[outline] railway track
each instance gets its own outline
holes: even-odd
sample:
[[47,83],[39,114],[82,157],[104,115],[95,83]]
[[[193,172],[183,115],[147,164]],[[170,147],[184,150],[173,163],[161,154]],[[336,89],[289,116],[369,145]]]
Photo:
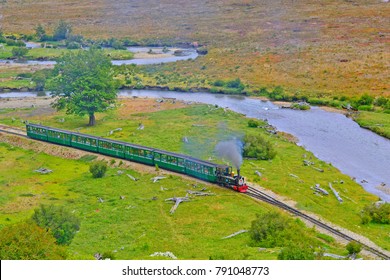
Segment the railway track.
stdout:
[[249,186],[248,190],[246,194],[256,199],[260,200],[278,207],[289,212],[310,222],[321,228],[326,230],[348,241],[354,241],[362,245],[364,249],[374,254],[383,259],[388,260],[390,259],[390,256],[348,235],[320,221],[292,207],[291,207],[284,203],[274,198],[259,190]]
[[25,130],[4,125],[0,125],[0,132],[3,132],[9,134],[16,135],[21,137],[28,138]]
[[[390,259],[390,256],[344,233],[304,213],[274,198],[259,190],[249,186],[248,190],[246,194],[247,195],[254,198],[275,206],[287,211],[310,222],[323,229],[348,241],[354,241],[362,245],[363,248],[368,251],[383,259],[388,260]],[[16,128],[3,125],[0,125],[0,132],[18,136],[21,137],[28,138],[25,131],[21,129]]]

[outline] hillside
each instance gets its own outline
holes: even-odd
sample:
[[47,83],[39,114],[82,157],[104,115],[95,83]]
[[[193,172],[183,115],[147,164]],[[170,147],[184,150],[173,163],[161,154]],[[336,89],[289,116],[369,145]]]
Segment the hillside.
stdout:
[[0,1],[2,31],[20,33],[33,33],[36,25],[41,22],[49,31],[61,18],[71,23],[75,32],[88,37],[100,38],[107,37],[129,38],[152,43],[190,43],[196,41],[208,47],[210,54],[193,62],[182,63],[175,71],[182,73],[228,78],[240,77],[243,81],[257,87],[264,86],[272,87],[280,85],[292,93],[299,91],[321,97],[325,95],[359,95],[363,93],[390,96],[390,90],[388,81],[390,55],[388,50],[390,9],[389,3],[381,0],[357,1],[341,1],[285,0],[273,1],[239,0],[193,1],[186,0],[136,1],[78,1],[70,0],[48,1],[24,0],[26,1]]

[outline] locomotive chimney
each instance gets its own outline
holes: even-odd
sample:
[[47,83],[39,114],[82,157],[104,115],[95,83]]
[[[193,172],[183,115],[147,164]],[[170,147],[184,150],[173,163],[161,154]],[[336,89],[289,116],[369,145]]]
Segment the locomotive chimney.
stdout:
[[237,169],[237,175],[239,179],[240,177],[240,169]]

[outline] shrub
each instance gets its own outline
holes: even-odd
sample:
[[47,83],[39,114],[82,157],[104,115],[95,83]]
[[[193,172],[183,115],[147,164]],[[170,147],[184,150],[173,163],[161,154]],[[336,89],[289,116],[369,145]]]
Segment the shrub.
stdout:
[[261,124],[259,120],[250,119],[248,122],[248,127],[256,128],[260,126],[260,124]]
[[221,87],[225,86],[225,82],[221,80],[216,80],[212,85],[217,87]]
[[374,100],[375,99],[367,94],[364,94],[364,95],[360,97],[358,101],[357,100],[358,105],[372,105]]
[[90,166],[90,172],[91,172],[93,177],[96,178],[102,178],[107,170],[107,163],[104,161],[99,161],[97,162],[93,162]]
[[244,139],[245,144],[244,147],[244,156],[246,157],[255,158],[263,160],[267,160],[272,159],[276,156],[276,152],[270,142],[265,140],[261,135],[246,135]]
[[66,252],[64,248],[56,244],[56,240],[50,233],[31,222],[25,222],[5,227],[0,231],[0,260],[58,260],[66,258]]
[[38,40],[39,41],[43,41],[45,40],[47,35],[46,36],[46,31],[42,25],[41,24],[37,24],[39,25],[35,28],[35,35]]
[[35,89],[38,91],[43,91],[46,83],[46,80],[50,77],[52,73],[50,69],[44,69],[36,71],[32,75],[32,81],[35,82]]
[[62,20],[60,20],[54,30],[53,38],[55,41],[59,41],[67,38],[70,34],[72,30],[72,28],[70,24]]
[[381,107],[385,108],[386,106],[389,102],[390,101],[386,98],[382,96],[381,96],[377,98],[376,97],[374,104]]
[[12,55],[17,58],[19,59],[23,57],[27,54],[29,50],[25,47],[14,47],[12,50]]
[[244,89],[245,86],[244,85],[239,78],[236,78],[236,79],[228,81],[226,84],[227,87],[230,88],[240,89],[240,90]]
[[361,250],[362,248],[361,244],[354,241],[349,242],[346,246],[346,248],[350,255],[354,254],[358,254]]
[[290,106],[292,109],[299,110],[310,110],[310,108],[311,108],[309,104],[305,103],[294,103]]
[[384,203],[380,204],[374,203],[372,204],[367,206],[362,210],[361,215],[362,223],[365,224],[372,222],[380,224],[390,224],[390,203]]
[[50,230],[55,239],[57,244],[66,245],[70,245],[71,241],[80,227],[80,221],[76,216],[69,212],[64,209],[66,208],[51,205],[47,206],[41,205],[40,208],[35,210],[32,219],[38,226],[47,230],[51,229]]
[[283,248],[279,254],[278,257],[279,260],[314,260],[315,258],[315,253],[313,247],[310,246],[304,243],[293,243],[291,242],[288,246]]
[[67,42],[66,47],[68,49],[79,49],[81,48],[81,44],[77,42],[73,42],[73,41],[71,42]]
[[271,212],[261,215],[257,215],[256,220],[252,221],[250,232],[251,239],[257,244],[267,247],[284,246],[286,241],[284,237],[285,237],[285,232],[288,227],[289,229],[289,219],[276,212]]

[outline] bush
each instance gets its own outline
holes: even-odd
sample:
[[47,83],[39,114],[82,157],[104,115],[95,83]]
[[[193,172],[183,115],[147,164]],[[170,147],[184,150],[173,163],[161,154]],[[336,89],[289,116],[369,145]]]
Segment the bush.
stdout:
[[252,221],[250,232],[251,239],[258,245],[267,247],[284,246],[286,241],[285,236],[285,232],[289,227],[289,219],[276,212],[271,212],[261,215],[257,215],[256,220]]
[[310,246],[306,244],[302,243],[297,243],[293,242],[295,243],[290,243],[288,246],[283,248],[279,254],[278,257],[279,260],[314,260],[315,258],[315,253],[314,249]]
[[384,203],[380,204],[374,203],[372,204],[367,206],[362,210],[361,215],[362,223],[365,224],[372,222],[380,224],[390,224],[390,203]]
[[357,101],[358,105],[372,105],[374,100],[375,99],[367,94],[363,94],[365,95],[361,96],[359,100]]
[[248,127],[256,128],[260,126],[261,124],[259,120],[250,119],[248,122]]
[[350,255],[354,254],[358,254],[361,250],[362,248],[361,244],[354,241],[349,242],[346,246],[346,248]]
[[5,43],[9,46],[25,47],[25,43],[22,41],[15,40],[11,39],[5,39],[3,43]]
[[102,178],[105,174],[107,170],[107,163],[104,161],[97,161],[99,162],[95,162],[90,165],[90,172],[91,172],[93,177],[96,178]]
[[374,103],[377,107],[378,106],[385,108],[388,105],[389,101],[388,99],[382,96],[381,96],[377,98],[376,98]]
[[46,81],[47,79],[51,77],[52,73],[50,69],[43,69],[37,71],[32,74],[32,81],[35,82],[35,90],[39,91],[43,91],[45,87]]
[[77,42],[67,42],[66,47],[68,49],[79,49],[81,48],[81,44]]
[[221,87],[225,86],[225,82],[221,80],[216,80],[212,85],[217,87]]
[[300,102],[301,103],[294,103],[289,107],[296,110],[310,110],[310,108],[311,108],[309,104]]
[[276,156],[276,152],[270,142],[265,140],[262,136],[258,135],[246,135],[244,139],[245,144],[244,147],[244,156],[247,157],[259,159],[263,160],[267,160],[272,159]]
[[66,252],[64,248],[56,244],[56,240],[49,232],[30,222],[26,222],[4,227],[0,232],[0,260],[58,260],[66,258]]
[[227,87],[229,88],[233,88],[243,90],[245,86],[244,85],[239,78],[236,78],[236,79],[228,81],[226,84]]
[[23,57],[27,54],[29,50],[25,47],[14,47],[12,50],[12,55],[17,58],[19,59]]
[[54,30],[53,38],[55,41],[59,41],[67,38],[70,34],[72,30],[72,28],[70,24],[62,20],[60,20]]
[[55,239],[57,244],[66,245],[70,245],[71,241],[80,227],[80,222],[78,218],[74,215],[66,210],[62,207],[52,206],[54,205],[47,206],[41,205],[40,208],[35,210],[32,219],[38,226],[47,230],[50,230]]

